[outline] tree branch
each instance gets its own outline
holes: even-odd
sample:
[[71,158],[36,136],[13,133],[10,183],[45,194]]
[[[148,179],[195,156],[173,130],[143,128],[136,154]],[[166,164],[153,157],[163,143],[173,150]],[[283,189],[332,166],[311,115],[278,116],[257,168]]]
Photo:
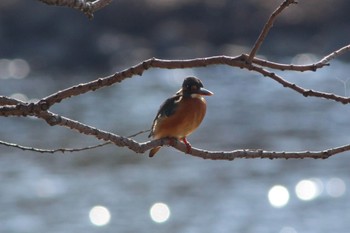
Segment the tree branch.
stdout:
[[52,94],[40,100],[36,103],[25,103],[12,99],[8,97],[0,96],[0,116],[18,116],[35,115],[35,113],[48,110],[53,105],[60,102],[65,99],[92,91],[118,83],[122,82],[124,79],[129,78],[135,75],[142,75],[142,73],[150,68],[154,68],[177,69],[184,68],[205,67],[211,65],[226,65],[254,71],[259,73],[276,81],[284,86],[293,90],[301,94],[306,97],[310,96],[323,98],[346,104],[350,103],[350,98],[337,95],[303,88],[293,83],[287,81],[274,73],[262,68],[266,67],[278,70],[306,71],[314,71],[327,65],[329,61],[341,55],[350,50],[350,44],[328,55],[316,63],[308,65],[292,65],[275,63],[262,59],[254,58],[252,64],[248,64],[249,55],[244,54],[235,57],[223,56],[217,56],[184,60],[166,60],[154,58],[149,59],[125,70],[106,77],[95,80],[87,83],[79,84]]
[[[106,132],[70,119],[49,112],[45,112],[39,117],[46,120],[49,125],[60,125],[77,131],[87,135],[92,135],[101,140],[112,142],[114,144],[121,147],[127,147],[131,150],[137,153],[143,153],[157,146],[171,146],[182,152],[187,153],[188,149],[186,145],[180,141],[172,139],[168,138],[164,138],[140,143],[130,138],[126,138],[112,133]],[[238,158],[253,158],[286,159],[290,158],[299,159],[308,158],[321,159],[325,159],[333,155],[341,153],[350,150],[350,145],[346,145],[321,151],[284,152],[279,152],[250,149],[244,149],[225,152],[221,151],[208,151],[192,147],[192,150],[188,154],[205,159],[220,160],[232,160]]]
[[253,59],[252,64],[248,64],[249,55],[244,54],[235,57],[225,56],[217,56],[184,60],[166,60],[154,58],[149,59],[129,68],[115,74],[86,83],[76,85],[52,94],[42,99],[36,103],[20,103],[7,97],[0,96],[0,105],[10,105],[18,104],[15,106],[6,106],[0,107],[0,115],[5,116],[13,116],[30,115],[34,112],[46,111],[53,105],[60,102],[65,99],[92,91],[118,83],[122,82],[124,79],[129,78],[135,75],[142,75],[144,71],[153,68],[174,69],[204,67],[212,65],[226,65],[255,71],[280,83],[285,87],[287,87],[305,96],[321,97],[327,99],[332,100],[346,104],[350,103],[350,98],[312,90],[307,90],[285,80],[279,76],[262,68],[265,67],[283,71],[287,70],[298,71],[314,71],[328,65],[329,61],[339,56],[345,52],[350,50],[350,45],[348,45],[328,55],[317,63],[306,65],[296,65],[280,64],[257,58]]
[[9,105],[15,105],[19,103],[17,100],[4,96],[0,96],[0,106]]
[[273,69],[277,70],[286,71],[297,71],[301,72],[308,71],[317,71],[315,70],[325,67],[323,66],[328,66],[330,65],[326,62],[319,61],[319,62],[313,64],[307,65],[303,65],[285,64],[277,63],[261,59],[257,58],[253,58],[252,64],[253,63],[259,65],[259,66]]
[[38,0],[49,5],[64,6],[77,9],[81,11],[89,17],[90,19],[93,18],[93,13],[105,7],[110,4],[113,0],[97,0],[93,1],[85,0]]
[[271,15],[268,20],[260,34],[253,47],[249,55],[249,57],[247,60],[248,63],[251,63],[261,45],[265,39],[268,33],[272,27],[274,22],[279,14],[286,8],[291,4],[295,4],[298,2],[294,0],[285,0]]
[[284,152],[266,151],[259,149],[244,149],[229,151],[212,151],[202,150],[194,147],[193,146],[189,154],[186,145],[176,139],[164,138],[140,143],[134,140],[111,133],[103,131],[59,115],[49,112],[42,112],[37,117],[44,119],[50,126],[58,125],[66,127],[87,135],[91,135],[107,142],[101,144],[89,147],[73,149],[63,149],[47,150],[21,146],[14,144],[0,141],[0,144],[18,148],[24,150],[29,150],[42,153],[69,152],[80,151],[100,147],[112,143],[120,147],[127,147],[131,150],[137,153],[143,153],[152,148],[159,146],[171,146],[180,151],[203,159],[220,160],[232,160],[240,158],[252,159],[255,158],[284,159],[302,159],[306,158],[325,159],[331,156],[350,150],[350,145],[345,145],[340,147],[319,151]]
[[271,78],[282,85],[283,85],[283,87],[289,88],[301,94],[305,97],[309,97],[309,96],[322,98],[330,100],[335,100],[333,101],[339,102],[343,104],[349,104],[350,102],[350,98],[337,95],[330,93],[321,92],[309,89],[305,89],[293,83],[291,83],[276,74],[272,72],[270,72],[260,67],[252,66],[251,65],[251,70],[253,70],[262,74],[263,75]]
[[319,63],[327,64],[329,61],[349,51],[350,49],[350,44],[348,45],[347,45],[333,52],[322,59],[321,60]]
[[23,150],[24,151],[30,151],[42,153],[50,153],[63,152],[61,153],[70,152],[77,152],[87,150],[89,150],[104,146],[108,144],[110,144],[110,142],[106,142],[92,146],[85,147],[81,148],[67,148],[49,149],[42,149],[33,147],[23,146],[18,144],[1,141],[0,140],[0,145],[9,146],[7,147],[12,147]]

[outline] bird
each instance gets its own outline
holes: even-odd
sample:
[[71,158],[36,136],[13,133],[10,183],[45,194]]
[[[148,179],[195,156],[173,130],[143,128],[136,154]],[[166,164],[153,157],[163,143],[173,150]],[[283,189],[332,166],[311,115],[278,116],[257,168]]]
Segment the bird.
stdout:
[[[186,137],[195,131],[201,123],[206,113],[206,101],[203,96],[212,96],[214,93],[204,88],[201,80],[196,77],[188,77],[184,79],[181,89],[174,95],[163,102],[160,107],[153,122],[150,133],[148,137],[153,139],[168,138],[175,138],[184,142],[187,148],[187,153],[190,153],[191,149],[191,145],[187,141]],[[158,146],[151,149],[149,153],[149,157],[153,157],[159,150],[162,146]]]

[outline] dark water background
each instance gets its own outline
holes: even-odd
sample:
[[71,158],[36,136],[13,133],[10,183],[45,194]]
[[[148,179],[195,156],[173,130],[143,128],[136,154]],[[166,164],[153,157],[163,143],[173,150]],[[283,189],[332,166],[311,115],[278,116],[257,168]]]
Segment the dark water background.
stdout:
[[[208,161],[185,155],[171,148],[164,148],[152,159],[112,145],[86,152],[46,155],[22,151],[0,146],[0,232],[178,232],[193,233],[197,232],[288,233],[309,233],[347,232],[350,227],[349,187],[350,183],[350,153],[344,153],[325,160],[262,160]],[[207,98],[208,112],[202,125],[189,139],[193,146],[213,150],[231,150],[241,148],[256,148],[287,151],[320,150],[349,143],[349,106],[317,98],[306,98],[269,79],[249,71],[221,66],[212,66],[199,69],[171,70],[152,69],[141,76],[126,80],[120,84],[66,100],[54,106],[52,111],[101,129],[125,136],[149,128],[157,109],[163,100],[178,90],[185,76],[195,75],[201,78],[206,88],[214,92],[214,96]],[[179,39],[178,46],[161,50],[138,42],[146,40],[137,35],[120,36],[117,29],[96,27],[104,33],[99,40],[84,39],[100,49],[100,56],[93,54],[84,58],[79,51],[89,51],[89,46],[83,44],[73,52],[59,49],[66,47],[64,38],[54,37],[33,42],[37,35],[33,31],[41,29],[49,29],[42,17],[60,20],[64,17],[70,22],[92,31],[95,26],[88,27],[84,17],[70,9],[48,7],[38,2],[25,3],[13,2],[33,6],[32,11],[38,13],[33,19],[24,13],[21,19],[5,18],[3,12],[19,12],[19,8],[5,0],[2,6],[2,41],[0,55],[0,94],[34,100],[75,84],[92,80],[134,64],[161,51],[169,50],[164,57],[180,58],[207,55],[205,51],[215,51],[215,43],[193,47],[193,54],[186,53],[185,48],[180,55],[169,52],[192,46]],[[31,118],[10,118],[1,118],[1,140],[42,148],[79,147],[98,143],[94,138],[81,135],[61,127],[50,127],[42,121]],[[350,66],[345,58],[332,61],[331,66],[315,72],[294,73],[290,72],[276,72],[290,81],[307,88],[348,96]],[[330,51],[324,45],[318,53],[308,50],[303,54],[297,51],[291,56],[270,56],[282,62],[304,63],[314,62]],[[97,226],[88,218],[92,208],[99,205],[109,209],[110,221],[106,225]],[[150,207],[159,202],[166,204],[170,210],[169,220],[157,224],[150,216]],[[5,25],[13,19],[15,29],[34,19],[35,23],[13,43],[8,38],[14,36]],[[286,196],[283,192],[269,198],[269,191],[277,185],[282,186],[289,192],[289,199],[279,208],[271,203]],[[66,23],[59,28],[66,30],[66,40],[72,40],[76,27]],[[298,47],[298,41],[289,40],[281,47],[290,52],[292,46]],[[136,137],[136,141],[147,141],[146,135]],[[243,48],[235,44],[227,44],[226,48]],[[339,39],[328,47],[338,48]],[[101,55],[106,45],[110,55]],[[119,47],[113,42],[118,39],[123,42]],[[107,12],[118,9],[115,3]],[[310,34],[308,38],[314,38],[322,34]],[[314,41],[306,41],[311,48]],[[347,37],[336,34],[337,39]],[[11,50],[15,45],[22,49]],[[128,45],[136,50],[127,50]],[[123,44],[131,39],[130,44]]]

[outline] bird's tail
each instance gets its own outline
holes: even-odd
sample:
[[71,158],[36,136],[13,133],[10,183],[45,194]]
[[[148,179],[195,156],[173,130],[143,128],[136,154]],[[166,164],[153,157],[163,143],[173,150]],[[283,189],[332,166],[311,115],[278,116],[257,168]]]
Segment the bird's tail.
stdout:
[[161,146],[157,146],[157,147],[152,148],[149,153],[149,157],[152,157],[160,150]]

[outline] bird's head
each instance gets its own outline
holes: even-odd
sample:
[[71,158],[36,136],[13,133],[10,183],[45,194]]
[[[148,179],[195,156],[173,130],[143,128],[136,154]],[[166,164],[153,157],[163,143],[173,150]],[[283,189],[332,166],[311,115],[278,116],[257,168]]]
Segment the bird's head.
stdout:
[[200,96],[210,96],[214,93],[204,88],[202,83],[201,80],[195,77],[187,77],[184,81],[182,85],[182,87],[179,92],[182,92],[183,95],[188,96],[193,96],[191,97]]

